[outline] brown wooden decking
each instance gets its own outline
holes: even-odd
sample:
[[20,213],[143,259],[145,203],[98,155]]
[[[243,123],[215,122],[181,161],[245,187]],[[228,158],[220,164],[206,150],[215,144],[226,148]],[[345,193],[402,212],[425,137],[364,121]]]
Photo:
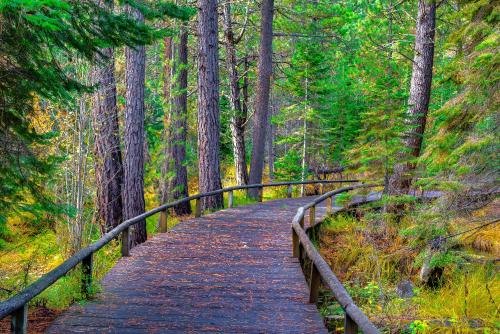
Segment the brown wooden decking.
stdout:
[[[94,300],[82,306],[74,305],[56,320],[49,329],[48,333],[271,333],[327,333],[315,305],[308,303],[309,291],[297,259],[292,258],[291,233],[291,221],[298,207],[311,201],[311,197],[307,198],[278,200],[221,211],[183,222],[167,233],[157,235],[145,243],[133,249],[130,257],[120,259],[102,282],[103,291]],[[316,216],[318,220],[324,215],[325,209],[319,207]]]

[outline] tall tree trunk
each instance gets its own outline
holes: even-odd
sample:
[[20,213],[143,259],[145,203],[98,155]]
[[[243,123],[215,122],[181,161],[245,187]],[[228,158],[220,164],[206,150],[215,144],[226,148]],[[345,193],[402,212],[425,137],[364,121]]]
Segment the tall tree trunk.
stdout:
[[[105,230],[109,230],[122,222],[122,196],[123,170],[119,134],[119,126],[116,102],[116,84],[114,70],[114,53],[112,48],[100,50],[104,58],[100,60],[105,63],[97,65],[92,68],[92,77],[95,81],[94,82],[98,87],[93,97],[93,111],[92,116],[93,120],[94,140],[94,156],[95,172],[97,191],[97,202],[99,219],[104,223]],[[101,5],[106,4],[110,11],[114,9],[112,3],[106,2],[99,2]]]
[[231,9],[229,1],[225,1],[223,8],[223,26],[226,45],[226,61],[229,73],[230,97],[232,112],[230,127],[231,128],[236,179],[238,185],[243,185],[248,183],[248,175],[246,163],[246,157],[244,135],[246,119],[246,115],[242,109],[240,99],[240,90],[238,73],[237,68],[237,63],[235,42],[231,19]]
[[[262,182],[262,177],[264,162],[265,147],[268,116],[270,89],[270,81],[272,73],[272,40],[273,28],[272,30],[274,2],[273,0],[263,0],[261,7],[261,19],[260,42],[258,68],[258,76],[256,100],[253,124],[253,142],[249,180],[249,184],[257,184]],[[249,189],[249,195],[253,198],[259,197],[259,189]]]
[[[133,48],[129,47],[126,48],[126,99],[124,141],[125,145],[124,168],[123,209],[124,219],[130,219],[145,212],[144,187],[144,156],[143,152],[144,140],[144,98],[145,76],[145,65],[146,55],[144,46],[137,46]],[[143,220],[133,226],[130,240],[132,245],[135,245],[146,241],[147,237],[146,228],[146,221]],[[137,10],[128,7],[129,16],[130,15],[140,22],[144,21],[143,15]]]
[[248,54],[245,54],[243,61],[244,66],[243,83],[242,91],[243,95],[242,106],[242,112],[245,118],[245,120],[248,116],[248,112],[249,94],[248,89],[249,85],[248,78],[249,66],[250,66],[248,58]]
[[[199,172],[199,192],[208,192],[222,188],[220,176],[219,150],[220,138],[219,82],[218,67],[219,60],[218,53],[218,23],[217,0],[199,0],[198,34],[199,38],[198,83],[198,150]],[[202,209],[213,209],[223,207],[223,199],[222,194],[202,198]]]
[[[303,138],[302,157],[301,170],[302,168],[301,175],[301,181],[304,182],[306,178],[307,174],[306,173],[306,169],[307,163],[306,165],[307,153],[307,134],[308,128],[307,124],[308,124],[307,120],[308,96],[308,79],[306,76],[306,95],[305,102],[306,102],[304,110],[303,129]],[[301,184],[301,191],[300,193],[302,197],[305,195],[305,184]]]
[[170,166],[169,153],[169,146],[170,142],[169,135],[169,130],[171,111],[171,105],[172,103],[171,98],[172,82],[171,84],[172,76],[172,69],[171,65],[173,57],[173,42],[172,37],[164,37],[164,53],[163,76],[163,94],[164,114],[164,121],[163,119],[164,126],[162,135],[163,139],[163,153],[165,161],[161,167],[161,176],[159,186],[160,203],[164,204],[169,201],[168,190],[168,182]]
[[[168,171],[173,171],[174,175],[168,179],[167,186],[167,201],[183,198],[188,196],[188,187],[187,168],[185,164],[186,156],[187,124],[187,107],[188,63],[188,33],[184,26],[181,30],[178,45],[174,45],[173,73],[176,73],[176,82],[173,83],[173,89],[171,93],[173,97],[172,111],[170,116],[169,133],[168,138],[169,142],[166,162],[170,166]],[[186,202],[174,206],[173,209],[176,215],[185,215],[191,213],[190,203]]]
[[[431,91],[432,75],[434,52],[436,2],[432,0],[419,0],[418,7],[418,14],[416,30],[415,51],[409,99],[408,103],[409,107],[407,115],[407,122],[410,130],[405,135],[403,142],[405,147],[410,153],[410,159],[418,158],[420,155],[427,117]],[[392,176],[389,181],[389,187],[388,194],[395,195],[408,193],[411,183],[412,173],[416,167],[415,162],[410,160],[401,162],[395,165]]]
[[[387,46],[388,44],[387,53],[387,63],[386,74],[389,79],[393,76],[392,69],[393,47],[392,49],[393,43],[393,2],[394,1],[390,0],[388,6],[387,13],[388,19],[388,23]],[[384,157],[384,193],[387,193],[389,191],[390,169],[389,156],[386,154]],[[391,110],[392,108],[392,102],[389,94],[385,105]],[[384,125],[387,129],[389,126],[389,118],[385,116],[384,121]],[[385,147],[389,146],[388,145],[388,137],[386,133],[383,138]],[[387,83],[387,92],[391,91],[391,85],[389,80]],[[387,210],[387,204],[385,203],[383,208],[384,212]]]
[[268,141],[268,162],[269,174],[269,178],[271,182],[274,181],[274,161],[275,157],[274,146],[274,137],[275,127],[272,122],[272,118],[274,109],[274,102],[275,101],[271,100],[271,104],[269,118],[268,138],[267,143]]

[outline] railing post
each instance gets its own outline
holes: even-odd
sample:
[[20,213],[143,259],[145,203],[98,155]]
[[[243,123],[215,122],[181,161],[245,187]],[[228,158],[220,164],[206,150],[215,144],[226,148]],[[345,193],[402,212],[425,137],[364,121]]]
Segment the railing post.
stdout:
[[233,195],[233,191],[229,191],[228,194],[228,208],[233,208],[234,203],[233,202],[234,198]]
[[290,185],[288,185],[287,192],[287,198],[292,198],[293,192],[293,187],[290,183]]
[[296,232],[292,226],[292,250],[293,256],[294,258],[298,258],[300,254],[299,248],[300,244],[299,238],[297,233]]
[[129,243],[130,237],[130,227],[128,227],[122,232],[121,236],[122,240],[121,248],[121,252],[123,257],[127,257],[130,256],[130,241]]
[[167,211],[166,209],[160,212],[160,233],[164,233],[168,232],[168,220]]
[[195,218],[201,217],[202,213],[202,207],[201,198],[197,198],[195,204]]
[[315,205],[314,205],[310,207],[309,212],[309,222],[310,226],[314,226],[315,220]]
[[324,183],[320,183],[320,195],[323,195],[325,193],[324,190]]
[[258,190],[258,202],[262,202],[263,200],[263,187],[259,187]]
[[301,267],[304,267],[305,259],[305,254],[303,245],[299,242],[298,253],[299,260]]
[[310,293],[309,302],[312,303],[316,303],[318,300],[319,296],[320,276],[319,272],[316,267],[315,263],[311,263],[310,287]]
[[90,253],[89,255],[82,260],[82,292],[84,296],[88,296],[91,294],[92,288],[92,283],[93,261],[93,253]]
[[11,314],[11,332],[14,334],[26,334],[27,332],[28,316],[28,304],[24,304],[24,305],[15,311]]
[[333,200],[332,197],[328,197],[326,201],[327,202],[326,207],[326,209],[327,215],[331,215],[332,213],[332,204]]
[[357,334],[358,332],[358,327],[357,325],[346,312],[345,314],[344,329],[344,333],[347,334]]

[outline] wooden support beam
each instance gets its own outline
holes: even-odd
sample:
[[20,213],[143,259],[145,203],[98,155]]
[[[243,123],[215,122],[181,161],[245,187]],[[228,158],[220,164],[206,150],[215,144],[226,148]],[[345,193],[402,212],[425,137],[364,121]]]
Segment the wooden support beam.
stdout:
[[287,190],[287,198],[292,198],[293,194],[293,187],[290,183],[290,185],[288,185]]
[[262,202],[263,200],[263,187],[259,187],[258,190],[259,190],[258,195],[258,202]]
[[202,213],[202,207],[201,198],[197,198],[195,204],[195,218],[201,217]]
[[357,334],[358,332],[358,327],[357,325],[346,312],[345,314],[344,329],[344,333],[347,334]]
[[320,274],[316,267],[315,263],[311,263],[310,285],[310,293],[309,302],[312,303],[317,303],[318,301],[319,296],[320,278]]
[[314,205],[310,207],[309,212],[309,222],[310,226],[314,226],[315,220],[315,205]]
[[304,223],[305,219],[304,216],[302,216],[300,221],[299,222],[300,225],[303,229],[304,227]]
[[27,332],[28,316],[28,304],[24,304],[23,306],[15,311],[11,314],[11,333],[16,334],[26,334]]
[[228,194],[228,208],[233,208],[234,203],[232,202],[234,202],[234,198],[233,191],[229,191]]
[[299,242],[300,244],[299,238],[297,234],[293,228],[292,229],[292,250],[293,256],[294,258],[298,258],[300,254],[299,253]]
[[127,257],[130,256],[130,227],[124,229],[121,235],[122,242],[121,245],[121,252],[123,257]]
[[167,210],[164,210],[160,212],[160,224],[159,229],[160,227],[160,233],[164,233],[168,232],[168,221]]
[[89,255],[85,257],[82,261],[82,292],[84,296],[90,296],[92,292],[92,283],[93,261],[93,253],[90,253]]
[[326,201],[327,201],[326,208],[327,215],[331,215],[332,213],[332,205],[333,199],[332,197],[328,197]]
[[299,261],[302,268],[304,267],[305,259],[305,254],[306,256],[303,245],[299,242],[299,248],[298,252],[299,256]]

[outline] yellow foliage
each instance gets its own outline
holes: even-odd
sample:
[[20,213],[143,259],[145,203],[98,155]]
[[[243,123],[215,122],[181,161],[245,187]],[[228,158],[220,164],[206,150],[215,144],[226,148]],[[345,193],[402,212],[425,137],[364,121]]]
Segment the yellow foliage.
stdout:
[[482,321],[484,326],[495,327],[498,321],[498,310],[497,305],[500,305],[500,277],[497,272],[493,273],[481,266],[477,265],[472,268],[469,273],[465,273],[457,274],[449,280],[444,286],[437,290],[423,290],[415,301],[419,306],[419,315],[424,318],[444,319],[451,320],[452,327],[469,327],[469,322],[472,320]]

